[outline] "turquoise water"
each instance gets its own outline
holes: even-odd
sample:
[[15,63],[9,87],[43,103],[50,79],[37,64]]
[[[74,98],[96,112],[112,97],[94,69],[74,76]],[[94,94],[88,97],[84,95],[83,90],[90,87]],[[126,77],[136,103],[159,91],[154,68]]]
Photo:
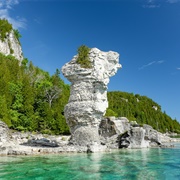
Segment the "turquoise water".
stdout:
[[67,154],[53,155],[31,156],[22,156],[0,157],[0,180],[10,180],[23,179],[27,180],[31,179],[38,180],[90,180],[120,180],[118,179],[135,180],[180,180],[180,144],[176,144],[175,148],[161,149],[145,149],[121,150],[109,153],[78,154]]

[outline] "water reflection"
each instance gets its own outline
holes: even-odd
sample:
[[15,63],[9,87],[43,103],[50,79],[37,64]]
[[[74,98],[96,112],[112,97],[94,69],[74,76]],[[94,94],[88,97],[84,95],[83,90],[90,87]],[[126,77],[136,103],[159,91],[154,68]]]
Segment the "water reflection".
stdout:
[[21,156],[13,157],[0,157],[0,179],[43,179],[49,179],[56,180],[63,179],[82,180],[88,179],[103,180],[120,179],[147,180],[156,179],[160,180],[169,179],[179,179],[180,175],[180,158],[179,160],[180,148],[174,148],[172,149],[135,149],[114,151],[109,153],[78,154],[71,154],[51,155],[37,156],[25,157]]

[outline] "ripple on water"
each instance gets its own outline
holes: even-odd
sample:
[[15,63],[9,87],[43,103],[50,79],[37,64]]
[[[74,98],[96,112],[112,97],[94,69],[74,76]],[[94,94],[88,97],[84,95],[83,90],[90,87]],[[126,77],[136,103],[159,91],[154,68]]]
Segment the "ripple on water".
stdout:
[[0,157],[0,180],[19,179],[23,179],[30,180],[28,179],[43,180],[64,180],[62,179],[69,180],[84,180],[88,179],[103,180],[123,179],[144,180],[152,180],[156,179],[161,180],[167,179],[172,180],[180,180],[180,143],[175,148],[165,149],[161,149],[157,148],[153,149],[143,149],[121,150],[109,153],[78,154],[65,154],[53,155],[31,156],[16,156]]

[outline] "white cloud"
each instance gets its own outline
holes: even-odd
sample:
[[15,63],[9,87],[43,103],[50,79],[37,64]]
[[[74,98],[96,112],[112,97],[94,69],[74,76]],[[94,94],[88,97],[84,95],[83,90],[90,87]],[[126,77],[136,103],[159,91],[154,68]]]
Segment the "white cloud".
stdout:
[[139,66],[139,70],[141,70],[148,67],[153,65],[156,64],[161,64],[165,62],[162,60],[159,61],[153,61],[140,67]]
[[153,65],[156,61],[153,61],[149,63],[140,67],[139,70],[141,70],[149,66]]
[[178,70],[180,70],[180,67],[177,67],[179,68],[175,68]]
[[171,4],[180,2],[180,0],[167,0],[168,3],[172,3]]
[[156,62],[158,63],[156,64],[160,64],[164,63],[164,60],[161,60]]
[[155,8],[159,8],[160,7],[159,3],[158,5],[154,4],[146,4],[148,5],[143,5],[143,8],[153,8],[151,9]]
[[13,28],[17,29],[21,28],[25,28],[26,26],[26,19],[24,18],[19,17],[17,16],[18,17],[13,17],[10,15],[10,11],[13,7],[15,5],[19,4],[19,0],[0,0],[1,1],[0,4],[0,18],[2,19],[4,18],[8,20],[13,26]]
[[146,8],[151,8],[151,9],[155,8],[159,8],[160,6],[160,4],[156,1],[158,0],[146,0],[146,4],[145,4],[141,7]]

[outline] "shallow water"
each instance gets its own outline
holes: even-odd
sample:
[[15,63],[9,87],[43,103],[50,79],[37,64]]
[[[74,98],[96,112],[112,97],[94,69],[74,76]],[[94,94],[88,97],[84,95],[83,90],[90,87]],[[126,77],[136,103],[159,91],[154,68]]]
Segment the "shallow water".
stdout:
[[84,180],[88,179],[95,180],[117,180],[121,179],[132,180],[180,180],[180,144],[176,144],[175,148],[162,149],[158,148],[152,149],[141,149],[124,150],[114,151],[110,153],[77,154],[44,155],[40,156],[22,156],[0,157],[0,180],[6,180],[23,179],[27,180],[31,179],[40,180]]

